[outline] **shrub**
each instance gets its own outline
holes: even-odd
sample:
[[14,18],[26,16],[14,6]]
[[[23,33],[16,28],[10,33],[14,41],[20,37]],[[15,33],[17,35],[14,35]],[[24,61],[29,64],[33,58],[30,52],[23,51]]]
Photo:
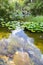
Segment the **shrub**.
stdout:
[[34,15],[43,15],[43,1],[41,1],[34,4],[34,5],[30,10],[31,14]]
[[34,17],[27,22],[23,23],[22,26],[25,30],[26,27],[26,29],[31,31],[32,32],[43,32],[43,16],[38,16]]

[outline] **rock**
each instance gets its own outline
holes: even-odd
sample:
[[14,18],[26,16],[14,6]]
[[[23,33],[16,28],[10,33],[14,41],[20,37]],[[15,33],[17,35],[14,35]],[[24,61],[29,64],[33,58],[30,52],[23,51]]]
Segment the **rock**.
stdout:
[[42,53],[40,61],[43,63],[43,55]]
[[0,55],[0,59],[6,60],[4,61],[7,62],[9,58],[10,57],[8,57],[4,55]]
[[0,55],[0,65],[7,65],[8,59],[8,57],[3,55]]
[[[4,39],[0,41],[0,55],[4,55],[4,56],[0,56],[0,59],[3,59],[4,60],[4,62],[7,62],[10,65],[11,63],[12,65],[15,64],[15,65],[26,65],[27,64],[27,65],[32,65],[33,64],[33,65],[43,65],[42,61],[43,61],[43,58],[41,59],[41,56],[42,54],[41,54],[40,50],[33,44],[33,42],[30,41],[34,39],[31,39],[30,37],[27,37],[27,35],[24,32],[23,30],[16,30],[12,32],[12,34],[9,37],[8,39]],[[8,57],[12,57],[12,55],[14,55],[13,61],[12,60],[8,61]],[[22,47],[23,51],[21,50]],[[6,54],[8,57],[5,56]],[[19,51],[19,52],[16,52],[16,51]],[[16,53],[15,52],[16,52]],[[15,54],[14,53],[15,53]],[[41,60],[40,59],[41,59]],[[13,64],[12,63],[13,63]]]
[[0,59],[0,65],[5,65],[5,64],[4,60]]
[[14,65],[16,64],[12,61],[8,61],[7,64],[8,65]]
[[13,60],[15,64],[16,65],[33,65],[33,61],[32,63],[29,57],[28,53],[24,52],[16,52],[14,55]]
[[14,64],[13,60],[10,59],[9,61],[9,57],[2,55],[0,55],[0,65],[15,65],[15,62]]

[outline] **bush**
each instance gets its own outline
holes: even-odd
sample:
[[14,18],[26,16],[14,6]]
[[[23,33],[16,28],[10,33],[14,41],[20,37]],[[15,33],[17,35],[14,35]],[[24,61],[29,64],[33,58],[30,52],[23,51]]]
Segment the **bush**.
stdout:
[[26,27],[26,29],[31,31],[32,32],[43,32],[43,16],[38,16],[34,17],[27,22],[23,23],[22,27],[25,29]]
[[15,29],[16,24],[14,24],[18,22],[16,21],[23,19],[23,15],[21,10],[19,9],[16,9],[17,5],[18,7],[19,8],[19,4],[15,2],[13,3],[14,2],[10,3],[9,2],[8,0],[0,0],[0,27],[7,27],[9,29]]
[[5,1],[1,0],[0,3],[0,20],[1,22],[3,18],[3,21],[7,21],[12,20],[12,14],[14,11],[14,7],[10,4],[9,4],[8,0],[3,0]]
[[43,22],[34,22],[36,23],[32,22],[29,22],[28,24],[28,22],[24,25],[26,29],[31,31],[32,32],[43,32]]
[[31,14],[34,15],[43,15],[43,1],[41,1],[34,4],[34,5],[30,10]]

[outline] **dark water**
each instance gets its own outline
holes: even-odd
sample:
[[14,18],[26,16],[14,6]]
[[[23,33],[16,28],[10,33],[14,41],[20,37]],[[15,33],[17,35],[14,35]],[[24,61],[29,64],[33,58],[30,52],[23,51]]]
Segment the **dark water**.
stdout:
[[25,31],[26,34],[30,37],[34,39],[34,43],[41,51],[43,54],[43,33],[32,33],[28,31]]

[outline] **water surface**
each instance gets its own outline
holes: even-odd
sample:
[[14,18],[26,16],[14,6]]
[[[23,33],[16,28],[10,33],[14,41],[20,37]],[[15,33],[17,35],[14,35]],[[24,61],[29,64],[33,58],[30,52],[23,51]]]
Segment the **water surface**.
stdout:
[[4,28],[0,28],[0,39],[4,38],[8,38],[10,34],[10,31],[8,29]]
[[34,43],[41,51],[43,54],[43,33],[32,33],[28,31],[25,31],[26,34],[30,37],[34,39]]

